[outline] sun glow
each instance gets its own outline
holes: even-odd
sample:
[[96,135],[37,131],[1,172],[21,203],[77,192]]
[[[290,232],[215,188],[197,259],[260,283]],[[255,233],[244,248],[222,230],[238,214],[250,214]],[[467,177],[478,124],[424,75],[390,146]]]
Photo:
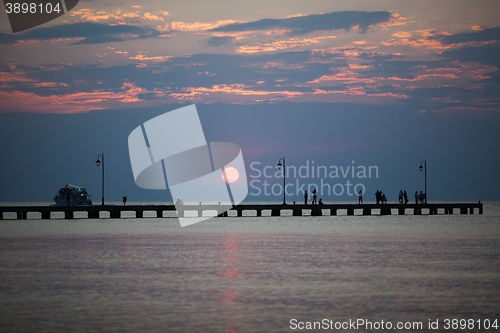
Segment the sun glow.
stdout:
[[224,181],[228,183],[232,183],[236,182],[239,178],[239,173],[237,169],[233,167],[228,167],[223,169],[221,176]]

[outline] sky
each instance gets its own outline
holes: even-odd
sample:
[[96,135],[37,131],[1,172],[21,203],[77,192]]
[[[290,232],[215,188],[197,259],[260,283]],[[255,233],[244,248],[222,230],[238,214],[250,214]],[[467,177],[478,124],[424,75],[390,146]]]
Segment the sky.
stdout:
[[[134,128],[153,117],[189,104],[197,105],[207,141],[235,142],[242,148],[249,184],[254,181],[247,200],[281,200],[282,195],[264,195],[264,182],[281,185],[282,179],[278,175],[268,178],[254,170],[276,165],[280,157],[286,156],[287,166],[324,166],[328,169],[377,166],[377,177],[326,177],[331,186],[342,183],[343,195],[323,194],[323,200],[358,200],[347,192],[346,180],[362,184],[370,201],[377,188],[387,193],[389,200],[396,200],[401,188],[411,193],[424,189],[424,175],[417,169],[421,162],[427,159],[429,200],[498,200],[500,124],[500,4],[496,1],[251,1],[80,1],[72,11],[43,25],[18,33],[0,33],[0,131],[2,161],[0,168],[0,201],[50,201],[57,189],[69,183],[86,187],[97,202],[100,197],[100,169],[95,166],[96,155],[106,152],[106,193],[109,200],[171,200],[169,193],[140,189],[134,184],[127,147],[127,137]],[[301,179],[289,175],[288,182],[317,183],[320,178]],[[289,200],[301,200],[301,195],[291,186]]]

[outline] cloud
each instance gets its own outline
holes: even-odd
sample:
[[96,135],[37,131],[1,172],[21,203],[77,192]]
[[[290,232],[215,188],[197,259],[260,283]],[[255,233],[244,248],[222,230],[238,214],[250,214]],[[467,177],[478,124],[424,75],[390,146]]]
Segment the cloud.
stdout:
[[[394,101],[408,105],[456,106],[460,103],[475,106],[486,103],[498,103],[498,87],[488,83],[498,79],[498,56],[500,45],[491,44],[480,47],[465,47],[441,53],[442,59],[429,61],[407,60],[411,58],[402,54],[376,51],[363,46],[335,48],[326,50],[269,53],[203,54],[197,53],[187,56],[169,56],[132,51],[125,53],[127,64],[106,66],[59,64],[40,66],[0,66],[0,89],[9,94],[5,99],[22,97],[21,92],[38,96],[30,106],[36,109],[36,103],[60,98],[67,104],[75,104],[106,108],[110,106],[120,108],[131,102],[142,104],[157,105],[188,100],[195,102],[217,102],[254,103],[279,100],[369,103],[373,104]],[[137,94],[127,98],[122,96],[128,89]],[[217,39],[213,43],[230,43],[233,39]],[[135,89],[124,88],[124,81],[135,85]],[[109,34],[99,38],[113,38],[122,36]],[[86,42],[92,42],[92,37],[86,36]],[[288,39],[303,39],[296,37]]]
[[341,12],[334,12],[326,14],[317,14],[305,16],[292,17],[281,19],[266,19],[245,23],[236,23],[211,29],[210,31],[215,32],[251,31],[256,30],[283,29],[289,30],[294,34],[304,34],[316,31],[347,30],[353,29],[357,26],[362,32],[367,31],[370,26],[382,23],[387,22],[391,19],[391,13],[387,11],[377,11],[373,12],[357,11],[345,11]]
[[448,58],[453,58],[462,61],[470,61],[483,63],[490,64],[500,67],[500,44],[489,44],[481,46],[473,47],[463,47],[458,49],[446,51],[441,53],[440,56]]
[[359,54],[359,58],[365,60],[372,60],[379,61],[384,60],[401,59],[405,57],[405,56],[401,54],[397,54],[393,53],[392,54],[388,54],[377,52],[364,52]]
[[42,41],[54,39],[82,39],[71,45],[89,44],[93,44],[109,42],[122,41],[133,39],[156,37],[161,34],[157,30],[130,25],[111,25],[88,22],[82,23],[78,23],[59,25],[46,28],[39,28],[31,30],[23,34],[12,36],[13,38],[6,37],[11,35],[0,34],[0,44],[15,44],[24,41]]
[[485,78],[485,82],[489,81],[498,84],[500,81],[500,72],[498,68],[500,68],[500,44],[489,44],[475,47],[463,47],[458,49],[446,51],[441,53],[440,56],[446,58],[458,60],[464,62],[471,62],[483,64],[490,66],[494,66],[495,71]]
[[462,32],[457,34],[441,37],[441,43],[446,44],[457,44],[471,42],[481,42],[496,41],[500,41],[500,27],[498,26],[496,27],[488,28],[478,31]]
[[9,34],[0,33],[0,44],[15,44],[19,43],[18,36]]
[[162,27],[159,27],[159,30],[168,31],[166,30],[181,31],[205,31],[213,29],[218,27],[230,24],[237,23],[240,21],[232,20],[225,20],[221,21],[218,21],[216,24],[199,22],[190,23],[179,21],[175,21]]
[[216,47],[229,44],[229,43],[235,39],[234,37],[226,36],[222,37],[212,37],[207,41],[208,45],[212,47]]
[[287,40],[280,40],[269,43],[263,43],[259,42],[254,45],[245,45],[240,47],[235,51],[238,53],[250,53],[271,52],[293,48],[300,47],[313,44],[320,44],[322,40],[336,38],[336,36],[321,36],[323,37],[301,38],[291,38]]

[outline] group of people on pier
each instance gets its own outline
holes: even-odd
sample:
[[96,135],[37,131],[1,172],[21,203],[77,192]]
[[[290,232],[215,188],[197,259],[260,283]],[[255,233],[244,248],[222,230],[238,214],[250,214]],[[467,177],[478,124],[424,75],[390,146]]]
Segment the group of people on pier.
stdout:
[[385,194],[381,191],[377,190],[375,194],[376,200],[376,204],[383,203],[381,204],[387,203],[387,198]]
[[[317,191],[315,188],[312,192],[312,196],[313,198],[311,204],[314,205],[316,204],[323,205],[323,202],[321,198],[320,198],[318,203],[317,198]],[[306,189],[306,191],[304,193],[304,204],[307,205],[308,198],[309,196]],[[295,205],[295,200],[294,203]]]
[[[376,204],[387,204],[387,198],[385,194],[381,191],[377,190],[375,194]],[[417,190],[415,193],[415,204],[424,203],[426,198],[426,194],[421,191],[420,190],[420,194]],[[399,195],[399,204],[408,204],[408,195],[406,190],[400,190]],[[321,197],[317,203],[317,191],[315,188],[312,192],[312,196],[313,198],[311,204],[313,205],[317,204],[322,205],[323,203]],[[363,194],[361,189],[358,194],[358,204],[363,204]],[[307,190],[304,193],[304,204],[307,205],[309,196]],[[295,205],[295,200],[294,203]]]
[[426,202],[426,193],[422,193],[422,191],[420,191],[420,194],[417,190],[415,193],[415,204],[422,203]]
[[[387,199],[385,195],[382,191],[377,190],[375,194],[377,204],[382,203],[382,204],[387,203]],[[426,202],[426,193],[416,191],[415,194],[415,204],[423,203]],[[400,190],[399,195],[399,203],[402,204],[408,204],[408,195],[406,191],[407,190]],[[359,203],[362,203],[361,191],[359,192],[360,199]]]
[[399,197],[399,203],[402,204],[407,204],[408,202],[408,196],[406,190],[400,190]]
[[[382,191],[377,190],[375,194],[376,202],[376,204],[382,204],[387,203],[387,199],[385,195]],[[420,194],[417,190],[415,193],[415,204],[424,203],[426,198],[426,194],[421,191],[420,190]],[[399,203],[402,204],[408,204],[408,195],[406,191],[407,190],[400,190],[399,195]],[[358,195],[359,199],[358,203],[361,204],[363,203],[361,189]]]

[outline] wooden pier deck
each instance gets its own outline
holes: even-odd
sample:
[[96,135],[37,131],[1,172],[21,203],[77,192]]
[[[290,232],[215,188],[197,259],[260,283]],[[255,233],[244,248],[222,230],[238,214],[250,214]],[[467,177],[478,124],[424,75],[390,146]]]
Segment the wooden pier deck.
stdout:
[[[69,206],[0,206],[0,220],[13,215],[19,219],[26,219],[34,213],[41,219],[61,218],[61,211],[65,219],[84,218],[81,213],[75,218],[75,212],[86,212],[86,218],[100,218],[104,217],[115,218],[122,218],[123,212],[135,212],[135,218],[151,217],[173,217],[206,216],[203,212],[221,217],[234,216],[238,217],[247,216],[281,216],[284,211],[285,215],[300,216],[336,216],[340,212],[344,213],[349,216],[358,215],[404,215],[408,213],[413,215],[460,214],[473,214],[476,209],[478,214],[483,214],[483,203],[479,202],[475,203],[439,203],[417,204],[398,204],[394,203],[384,204],[347,204],[299,205],[265,204],[247,204],[234,206],[218,205],[115,205]],[[164,216],[165,211],[169,212],[168,216]],[[145,215],[144,212],[154,212]]]

